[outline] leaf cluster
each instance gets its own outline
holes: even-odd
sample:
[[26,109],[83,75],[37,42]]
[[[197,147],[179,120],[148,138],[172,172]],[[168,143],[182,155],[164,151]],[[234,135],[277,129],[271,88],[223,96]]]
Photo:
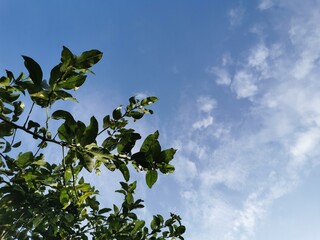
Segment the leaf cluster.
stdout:
[[[144,207],[142,199],[134,200],[135,182],[130,183],[130,164],[138,171],[146,172],[146,183],[150,188],[157,182],[159,172],[165,174],[174,172],[174,166],[170,163],[176,151],[174,148],[161,149],[158,131],[147,136],[143,141],[139,151],[133,152],[134,146],[143,137],[133,129],[127,127],[130,121],[134,122],[153,112],[148,106],[159,100],[153,96],[142,99],[131,97],[126,107],[119,106],[99,121],[93,115],[88,125],[77,119],[66,109],[59,109],[51,113],[52,106],[59,100],[76,100],[71,93],[83,85],[89,73],[93,73],[90,68],[102,59],[102,53],[97,50],[86,51],[77,56],[66,47],[62,49],[60,63],[51,69],[49,80],[45,80],[40,65],[30,57],[23,56],[28,75],[21,73],[16,78],[11,71],[6,70],[6,75],[0,78],[0,206],[0,239],[87,239],[90,235],[94,239],[161,239],[176,238],[183,239],[184,227],[179,216],[172,214],[167,221],[160,215],[155,215],[149,226],[135,214],[135,210]],[[115,205],[111,208],[101,208],[96,196],[100,192],[82,177],[82,171],[101,173],[102,168],[108,171],[120,171],[125,181],[120,183],[121,187],[117,192],[124,195],[123,203],[119,207]],[[31,136],[38,144],[38,149],[16,154],[24,143],[16,140],[17,132]],[[58,145],[61,149],[62,160],[54,164],[42,151],[50,145]],[[41,123],[31,119],[34,106],[38,106],[45,110],[47,117],[45,122]],[[26,117],[22,117],[25,109],[24,97],[29,97],[32,103]],[[60,124],[57,129],[48,128],[51,121],[56,121]],[[97,141],[98,137],[102,139],[101,144]]]

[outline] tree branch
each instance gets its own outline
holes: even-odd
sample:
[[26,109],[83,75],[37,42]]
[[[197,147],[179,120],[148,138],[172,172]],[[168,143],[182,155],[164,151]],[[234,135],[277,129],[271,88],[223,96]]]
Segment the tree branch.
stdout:
[[0,114],[0,119],[14,127],[15,129],[19,129],[33,136],[33,137],[37,139],[37,138],[47,142],[51,142],[57,144],[61,146],[71,147],[73,147],[66,144],[68,143],[61,141],[57,141],[53,139],[50,139],[44,136],[42,136],[28,129],[24,126],[17,125],[17,124],[11,121],[6,119],[6,118],[1,115]]

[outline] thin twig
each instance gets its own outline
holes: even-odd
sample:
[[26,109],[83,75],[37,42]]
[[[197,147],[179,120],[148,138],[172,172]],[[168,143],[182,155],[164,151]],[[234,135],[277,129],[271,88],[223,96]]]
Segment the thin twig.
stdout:
[[26,125],[30,117],[32,111],[35,104],[35,102],[33,102],[29,112],[26,120],[23,126],[25,128]]
[[0,114],[0,119],[9,124],[13,126],[14,128],[19,129],[20,129],[31,135],[37,139],[38,138],[44,141],[51,142],[57,144],[61,146],[66,146],[70,148],[72,147],[72,145],[68,145],[66,142],[60,141],[60,142],[53,139],[50,139],[44,136],[38,135],[38,134],[34,132],[24,127],[26,126],[21,126],[14,123],[8,120],[2,116]]

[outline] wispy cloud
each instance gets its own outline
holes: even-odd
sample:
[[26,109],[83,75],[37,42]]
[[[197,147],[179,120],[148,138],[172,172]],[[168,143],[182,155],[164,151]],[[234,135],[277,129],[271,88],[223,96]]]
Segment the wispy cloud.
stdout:
[[[223,106],[217,98],[218,104],[203,104],[211,101],[202,101],[202,111],[198,104],[198,110],[203,116],[199,121],[199,114],[185,113],[188,120],[176,133],[179,139],[180,154],[177,161],[180,174],[176,177],[181,180],[192,179],[186,188],[182,187],[181,196],[185,201],[187,221],[190,225],[190,239],[207,239],[209,234],[216,239],[230,240],[243,239],[254,239],[256,226],[265,216],[272,205],[277,199],[292,191],[302,178],[306,169],[319,163],[320,151],[318,147],[320,143],[320,94],[319,70],[320,48],[318,41],[320,37],[320,14],[312,10],[320,7],[318,3],[309,4],[309,9],[304,8],[305,14],[294,11],[286,10],[286,1],[281,3],[287,15],[288,24],[276,30],[282,33],[280,38],[268,43],[260,40],[247,50],[247,54],[240,58],[232,67],[232,72],[224,65],[210,67],[206,71],[217,75],[217,86],[234,92],[236,99],[249,99],[247,111],[236,124],[226,123],[215,118],[211,123],[208,117],[212,116],[212,111],[219,111]],[[260,1],[259,9],[264,10],[273,7],[273,1]],[[192,229],[199,229],[195,232],[205,232],[206,236],[192,236]],[[183,173],[183,161],[186,161],[186,172]],[[185,129],[193,129],[192,133],[185,134]],[[223,132],[218,138],[218,131]],[[205,129],[200,134],[199,129]]]
[[243,19],[245,12],[244,8],[242,7],[235,7],[237,8],[233,8],[228,11],[228,15],[230,24],[232,27],[238,26],[242,24]]
[[266,10],[274,6],[274,4],[273,0],[261,0],[259,6],[257,7],[261,10]]

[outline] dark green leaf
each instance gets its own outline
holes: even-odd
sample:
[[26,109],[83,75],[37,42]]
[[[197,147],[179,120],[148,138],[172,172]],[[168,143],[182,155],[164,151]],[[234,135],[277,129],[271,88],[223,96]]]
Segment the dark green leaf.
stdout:
[[98,213],[99,214],[103,214],[111,211],[111,209],[109,208],[103,208],[99,210]]
[[61,64],[57,65],[51,70],[50,75],[49,84],[52,88],[54,84],[57,83],[57,82],[60,78],[62,75],[61,71],[60,70]]
[[113,150],[117,147],[118,141],[119,140],[112,138],[114,137],[109,137],[103,141],[102,146],[106,149],[111,152]]
[[54,92],[56,98],[58,99],[67,100],[71,100],[77,102],[78,102],[76,98],[75,98],[69,93],[62,90],[58,90]]
[[61,60],[62,64],[60,68],[60,71],[64,72],[67,71],[68,67],[72,66],[74,64],[75,60],[75,56],[67,47],[63,46],[63,49],[61,55]]
[[20,146],[21,145],[21,141],[18,142],[12,145],[13,148],[16,148]]
[[117,120],[119,120],[122,116],[121,110],[121,106],[117,108],[113,111],[113,113],[112,114],[114,119]]
[[185,231],[186,230],[185,226],[181,226],[177,227],[177,228],[175,232],[177,236],[182,235]]
[[144,141],[141,147],[140,151],[143,152],[149,152],[150,150],[154,145],[159,136],[159,132],[157,131],[154,133],[149,135]]
[[84,68],[84,69],[92,67],[95,64],[102,58],[103,54],[103,53],[98,50],[89,50],[91,51],[86,51],[82,53],[78,58],[77,56],[76,62],[76,66],[79,68]]
[[141,119],[144,115],[144,113],[136,111],[131,111],[128,115],[128,116],[133,118],[137,120],[137,119]]
[[61,140],[65,140],[66,141],[70,144],[72,144],[75,137],[75,135],[74,131],[72,127],[73,127],[77,126],[75,124],[71,126],[69,125],[67,121],[61,125],[58,129],[58,135]]
[[110,116],[108,115],[104,117],[103,120],[103,127],[104,129],[110,127],[111,123],[110,122]]
[[13,103],[14,107],[14,113],[16,116],[20,116],[22,113],[24,109],[25,105],[23,102],[19,101]]
[[29,73],[31,79],[36,86],[41,86],[43,75],[40,65],[35,61],[31,58],[26,56],[21,56],[23,57],[25,61],[24,63]]
[[40,126],[40,124],[31,120],[29,120],[27,127],[27,129],[29,129],[33,128],[38,129]]
[[77,152],[77,156],[79,159],[81,164],[90,172],[92,172],[94,165],[94,161],[92,157],[92,156],[85,152]]
[[74,123],[76,123],[71,113],[67,111],[62,110],[58,110],[56,111],[52,114],[51,118],[57,120],[61,119],[65,119],[68,122],[76,124]]
[[6,140],[6,145],[4,150],[3,153],[6,153],[11,151],[11,144],[7,141]]
[[130,173],[125,163],[121,163],[119,166],[119,170],[120,170],[123,176],[126,181],[129,181],[130,177]]
[[84,146],[85,146],[91,143],[94,143],[96,139],[98,132],[98,123],[95,117],[91,117],[90,121],[90,125],[86,127],[86,128],[81,139],[81,145]]
[[67,90],[71,90],[72,89],[77,90],[85,81],[87,76],[85,75],[76,75],[59,82],[58,85],[59,88],[63,88]]
[[8,70],[5,70],[8,78],[11,80],[15,79],[14,78],[14,76],[12,72]]
[[14,127],[11,125],[7,123],[3,122],[1,122],[0,125],[0,138],[7,136],[11,136],[14,132]]
[[160,155],[158,160],[160,161],[158,162],[163,162],[168,163],[172,160],[177,150],[172,148],[164,150],[160,153]]
[[146,174],[146,182],[149,188],[153,188],[152,187],[157,180],[158,178],[158,174],[156,170],[148,170]]

